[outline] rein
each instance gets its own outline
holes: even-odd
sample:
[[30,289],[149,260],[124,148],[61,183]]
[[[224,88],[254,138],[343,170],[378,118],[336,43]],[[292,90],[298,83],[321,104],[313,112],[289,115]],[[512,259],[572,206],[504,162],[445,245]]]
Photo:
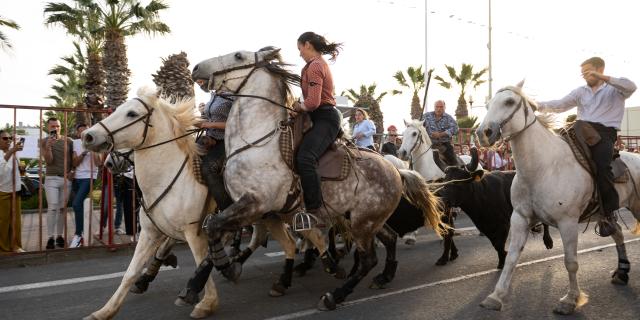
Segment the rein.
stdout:
[[148,132],[149,127],[153,127],[150,123],[150,118],[154,110],[147,105],[142,99],[138,98],[133,99],[140,102],[144,106],[148,113],[139,118],[121,127],[112,131],[102,122],[102,120],[97,123],[106,131],[110,140],[111,145],[113,146],[113,141],[115,140],[114,135],[118,132],[127,128],[141,121],[145,123],[145,128],[144,128],[142,141],[135,147],[132,149],[135,149],[143,145],[146,140]]
[[522,108],[524,109],[524,116],[525,126],[520,130],[508,136],[503,138],[506,143],[511,140],[527,129],[537,121],[537,117],[534,116],[532,123],[526,124],[529,112],[529,107],[525,103],[525,99],[522,95],[515,91],[507,88],[498,91],[497,94],[503,91],[508,90],[516,94],[522,98],[515,109],[510,113],[508,117],[503,120],[499,125],[500,130],[502,134],[502,129],[504,125],[505,125],[512,119],[516,112]]
[[[423,152],[416,157],[411,156],[410,163],[409,161],[410,167],[408,167],[412,170],[413,169],[414,161],[416,161],[425,154],[432,149],[433,143],[432,143],[427,150]],[[414,144],[414,145],[410,150],[409,154],[411,155],[415,149],[424,143],[422,134],[420,130],[418,130],[419,133],[418,142]]]

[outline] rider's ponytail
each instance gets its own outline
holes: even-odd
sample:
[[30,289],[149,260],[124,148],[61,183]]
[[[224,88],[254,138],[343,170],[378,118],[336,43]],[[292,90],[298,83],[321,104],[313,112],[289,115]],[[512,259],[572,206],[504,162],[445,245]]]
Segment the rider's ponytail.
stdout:
[[334,61],[342,48],[343,43],[328,42],[324,37],[313,32],[305,32],[298,37],[298,42],[303,44],[308,41],[314,48],[314,49],[322,54],[331,55],[331,58],[328,60]]

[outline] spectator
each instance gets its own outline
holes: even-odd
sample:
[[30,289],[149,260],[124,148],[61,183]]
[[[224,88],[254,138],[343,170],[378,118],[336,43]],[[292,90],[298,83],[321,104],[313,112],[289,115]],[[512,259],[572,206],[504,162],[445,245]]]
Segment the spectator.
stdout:
[[75,174],[73,183],[74,197],[72,204],[75,216],[75,231],[74,236],[69,246],[73,248],[81,246],[83,242],[84,210],[84,200],[90,192],[90,187],[97,177],[97,173],[100,162],[100,155],[96,153],[90,153],[82,147],[81,135],[83,131],[87,129],[87,125],[83,124],[77,124],[76,129],[78,139],[73,140],[73,164],[75,168]]
[[462,146],[462,155],[470,155],[468,156],[472,155],[470,153],[470,149],[469,145],[466,145],[466,144]]
[[462,154],[462,150],[460,145],[459,144],[455,144],[453,145],[454,153],[458,156]]
[[398,138],[397,129],[394,125],[392,125],[387,128],[387,141],[382,145],[381,152],[384,155],[389,154],[394,156],[397,157],[397,146],[398,146],[397,142]]
[[434,105],[434,111],[428,112],[424,115],[424,125],[432,143],[433,148],[439,151],[445,164],[450,165],[456,165],[460,164],[457,159],[451,141],[452,137],[458,132],[458,127],[456,122],[451,115],[445,113],[446,106],[444,100],[437,100]]
[[[21,243],[21,200],[18,191],[21,191],[20,175],[18,166],[19,160],[17,152],[23,150],[23,144],[16,141],[11,148],[11,140],[14,140],[6,130],[0,130],[0,251],[5,252],[24,252]],[[13,192],[17,192],[15,202],[13,202]],[[15,216],[12,218],[12,211],[15,211]],[[15,247],[12,240],[15,239]]]
[[69,180],[73,157],[73,142],[70,138],[60,135],[60,122],[57,118],[53,117],[47,120],[47,128],[48,136],[39,142],[40,149],[46,163],[45,182],[45,192],[48,205],[47,210],[47,230],[49,238],[45,249],[54,249],[56,245],[62,249],[65,245],[65,240],[63,237],[64,227],[66,219],[65,211],[68,198],[70,193],[71,181]]
[[374,123],[370,120],[366,111],[360,108],[356,108],[355,113],[356,122],[354,126],[352,134],[355,140],[355,144],[359,147],[368,148],[372,150],[375,150],[373,146],[373,136],[376,132],[376,128]]

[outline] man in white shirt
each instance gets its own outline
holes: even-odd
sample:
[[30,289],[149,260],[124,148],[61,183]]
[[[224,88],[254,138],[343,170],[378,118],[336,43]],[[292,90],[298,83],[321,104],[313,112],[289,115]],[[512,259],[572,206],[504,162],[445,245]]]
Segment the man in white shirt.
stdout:
[[[73,164],[75,168],[75,175],[73,185],[75,195],[72,204],[75,216],[75,224],[76,228],[73,239],[70,243],[69,247],[73,248],[82,246],[82,241],[84,221],[84,201],[89,193],[91,184],[97,178],[98,167],[100,163],[100,158],[99,154],[91,153],[83,148],[81,138],[73,140]],[[77,136],[81,137],[82,132],[88,128],[85,124],[77,124],[76,129]]]
[[[17,193],[14,202],[13,193],[21,190],[21,183],[18,165],[19,161],[17,152],[23,150],[23,144],[16,141],[11,148],[11,141],[15,139],[13,138],[8,131],[0,130],[0,252],[24,252],[21,247],[21,222],[20,197]],[[16,215],[12,217],[12,211]]]
[[614,146],[624,113],[625,100],[631,96],[636,89],[636,85],[631,81],[625,78],[617,78],[609,76],[603,74],[605,65],[604,60],[598,57],[592,57],[581,64],[582,75],[587,84],[574,90],[562,99],[544,102],[538,102],[539,111],[546,112],[564,112],[577,106],[577,120],[587,122],[599,133],[601,140],[589,148],[596,166],[596,178],[597,186],[601,194],[603,205],[602,211],[603,217],[598,224],[598,233],[604,237],[614,233],[618,226],[613,213],[619,209],[619,198],[613,184],[613,176],[610,166],[612,159]]

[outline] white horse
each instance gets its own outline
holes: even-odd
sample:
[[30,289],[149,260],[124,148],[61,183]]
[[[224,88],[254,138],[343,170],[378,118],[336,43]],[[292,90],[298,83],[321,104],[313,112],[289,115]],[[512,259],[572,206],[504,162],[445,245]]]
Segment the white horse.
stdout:
[[[143,195],[143,204],[140,215],[141,232],[133,257],[120,285],[109,301],[99,310],[91,314],[87,319],[111,319],[120,308],[129,289],[141,272],[145,263],[157,250],[162,243],[170,245],[165,239],[170,238],[186,241],[191,249],[197,265],[206,256],[208,245],[206,235],[199,231],[207,193],[207,187],[197,182],[193,172],[192,159],[200,155],[193,136],[187,132],[198,120],[192,100],[178,102],[174,106],[158,96],[155,89],[143,88],[138,91],[138,97],[122,104],[108,117],[84,132],[83,142],[87,149],[101,152],[113,149],[134,149],[136,162],[144,164],[136,167],[136,175],[138,183]],[[200,318],[211,315],[218,305],[218,295],[213,281],[210,277],[205,286],[205,296],[195,307],[190,316]],[[185,134],[183,139],[172,140]],[[166,141],[172,142],[153,146]]]
[[[421,121],[417,120],[408,122],[404,121],[406,128],[403,134],[402,143],[398,151],[399,158],[409,162],[412,169],[420,173],[425,180],[429,181],[433,181],[441,179],[445,177],[444,170],[447,166],[436,158],[437,153],[435,153],[432,147],[432,143]],[[467,165],[472,161],[470,156],[463,155],[458,157]],[[478,170],[482,170],[482,166],[478,163]]]
[[[510,239],[506,263],[494,290],[481,304],[485,308],[497,310],[502,308],[504,298],[508,291],[515,267],[526,242],[531,227],[540,222],[557,227],[560,232],[564,249],[564,261],[569,277],[569,289],[554,311],[561,314],[569,314],[575,311],[576,307],[587,302],[586,296],[580,289],[577,278],[577,251],[579,228],[579,218],[587,206],[591,198],[594,185],[592,177],[575,159],[569,145],[550,130],[549,118],[534,114],[536,104],[522,94],[522,81],[518,86],[505,88],[499,91],[489,103],[488,112],[477,131],[482,146],[492,146],[501,136],[510,141],[516,166],[516,175],[511,188],[511,199],[514,211],[511,217]],[[628,167],[632,178],[628,182],[615,184],[619,197],[621,207],[626,207],[632,212],[636,219],[640,219],[640,199],[637,192],[640,187],[640,157],[636,154],[621,152],[621,157]],[[617,269],[611,282],[618,284],[627,284],[629,266],[622,233],[619,229],[612,237],[615,241],[619,259]]]

